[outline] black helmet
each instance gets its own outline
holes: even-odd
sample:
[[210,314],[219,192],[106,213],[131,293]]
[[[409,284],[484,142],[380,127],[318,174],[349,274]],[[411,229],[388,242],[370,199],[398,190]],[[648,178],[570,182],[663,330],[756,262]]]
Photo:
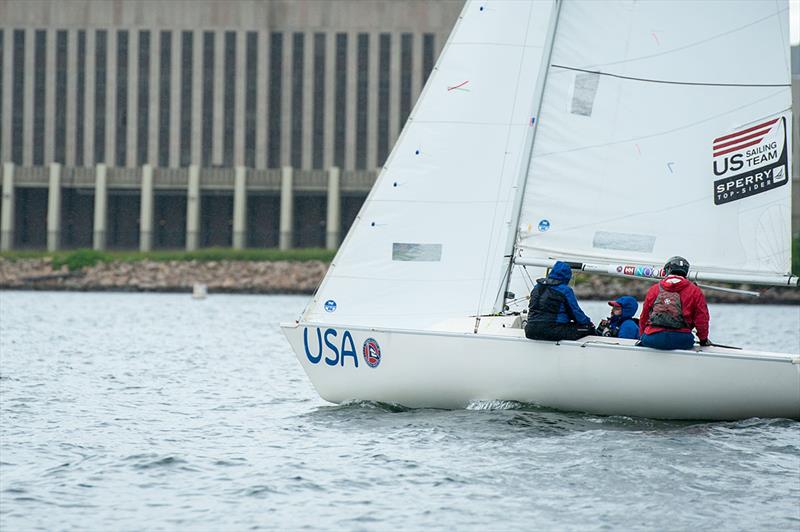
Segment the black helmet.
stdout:
[[678,256],[674,256],[668,260],[664,267],[665,273],[667,275],[678,275],[684,277],[688,275],[690,265],[686,259],[682,257]]

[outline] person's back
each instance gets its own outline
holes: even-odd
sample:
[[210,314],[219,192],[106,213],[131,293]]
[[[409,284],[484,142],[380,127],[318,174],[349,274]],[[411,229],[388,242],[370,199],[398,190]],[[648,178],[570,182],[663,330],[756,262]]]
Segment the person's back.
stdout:
[[574,340],[589,335],[595,334],[594,325],[578,304],[573,291],[568,284],[571,277],[571,270],[568,264],[558,260],[554,265],[547,278],[538,279],[536,284],[531,293],[527,323],[525,329],[526,337],[533,339],[557,341],[562,340]]
[[686,279],[689,269],[688,261],[680,257],[673,257],[665,267],[667,276],[649,289],[645,300],[640,318],[641,345],[661,349],[691,349],[695,343],[691,330],[696,329],[701,345],[711,345],[708,339],[709,327],[709,315],[706,300],[701,289]]

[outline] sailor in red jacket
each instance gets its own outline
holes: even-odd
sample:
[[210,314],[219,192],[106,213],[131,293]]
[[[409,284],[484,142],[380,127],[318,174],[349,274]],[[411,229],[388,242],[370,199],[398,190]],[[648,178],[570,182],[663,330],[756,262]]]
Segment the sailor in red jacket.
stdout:
[[689,271],[689,263],[684,258],[677,256],[670,259],[665,266],[666,277],[650,288],[646,296],[639,324],[641,337],[640,344],[644,346],[659,349],[691,349],[695,343],[691,330],[696,329],[701,346],[712,345],[708,339],[709,327],[709,314],[704,294],[698,286],[686,279]]

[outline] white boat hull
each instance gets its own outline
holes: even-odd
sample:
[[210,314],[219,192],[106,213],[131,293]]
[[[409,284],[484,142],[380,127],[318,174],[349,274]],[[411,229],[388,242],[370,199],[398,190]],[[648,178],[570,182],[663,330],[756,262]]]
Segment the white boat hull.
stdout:
[[[661,351],[635,346],[632,340],[592,337],[576,341],[548,342],[527,340],[520,329],[508,327],[507,318],[484,318],[478,334],[460,328],[462,332],[377,329],[297,323],[282,324],[282,329],[321,398],[336,403],[352,400],[366,400],[398,404],[410,407],[462,408],[476,401],[503,400],[526,402],[561,410],[610,415],[623,415],[668,419],[732,420],[754,417],[775,417],[800,419],[800,356],[714,347],[687,351]],[[366,362],[369,355],[377,364],[373,368]]]

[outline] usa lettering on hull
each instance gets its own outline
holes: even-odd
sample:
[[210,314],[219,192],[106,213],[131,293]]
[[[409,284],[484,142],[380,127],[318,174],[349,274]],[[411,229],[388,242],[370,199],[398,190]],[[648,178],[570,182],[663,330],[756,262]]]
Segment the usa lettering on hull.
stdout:
[[720,205],[743,199],[788,184],[788,157],[786,137],[786,121],[785,116],[767,121],[735,133],[728,134],[714,139],[712,150],[712,168],[715,175],[722,178],[714,180],[714,203]]
[[[359,358],[355,346],[355,342],[349,330],[344,330],[341,334],[337,329],[331,328],[322,329],[318,327],[305,327],[303,331],[303,339],[305,354],[308,361],[315,365],[323,363],[328,366],[335,367],[345,367],[347,358],[352,358],[351,365],[355,368],[359,368]],[[375,368],[380,364],[382,357],[381,349],[377,340],[372,337],[365,339],[362,348],[362,357],[368,367]]]

